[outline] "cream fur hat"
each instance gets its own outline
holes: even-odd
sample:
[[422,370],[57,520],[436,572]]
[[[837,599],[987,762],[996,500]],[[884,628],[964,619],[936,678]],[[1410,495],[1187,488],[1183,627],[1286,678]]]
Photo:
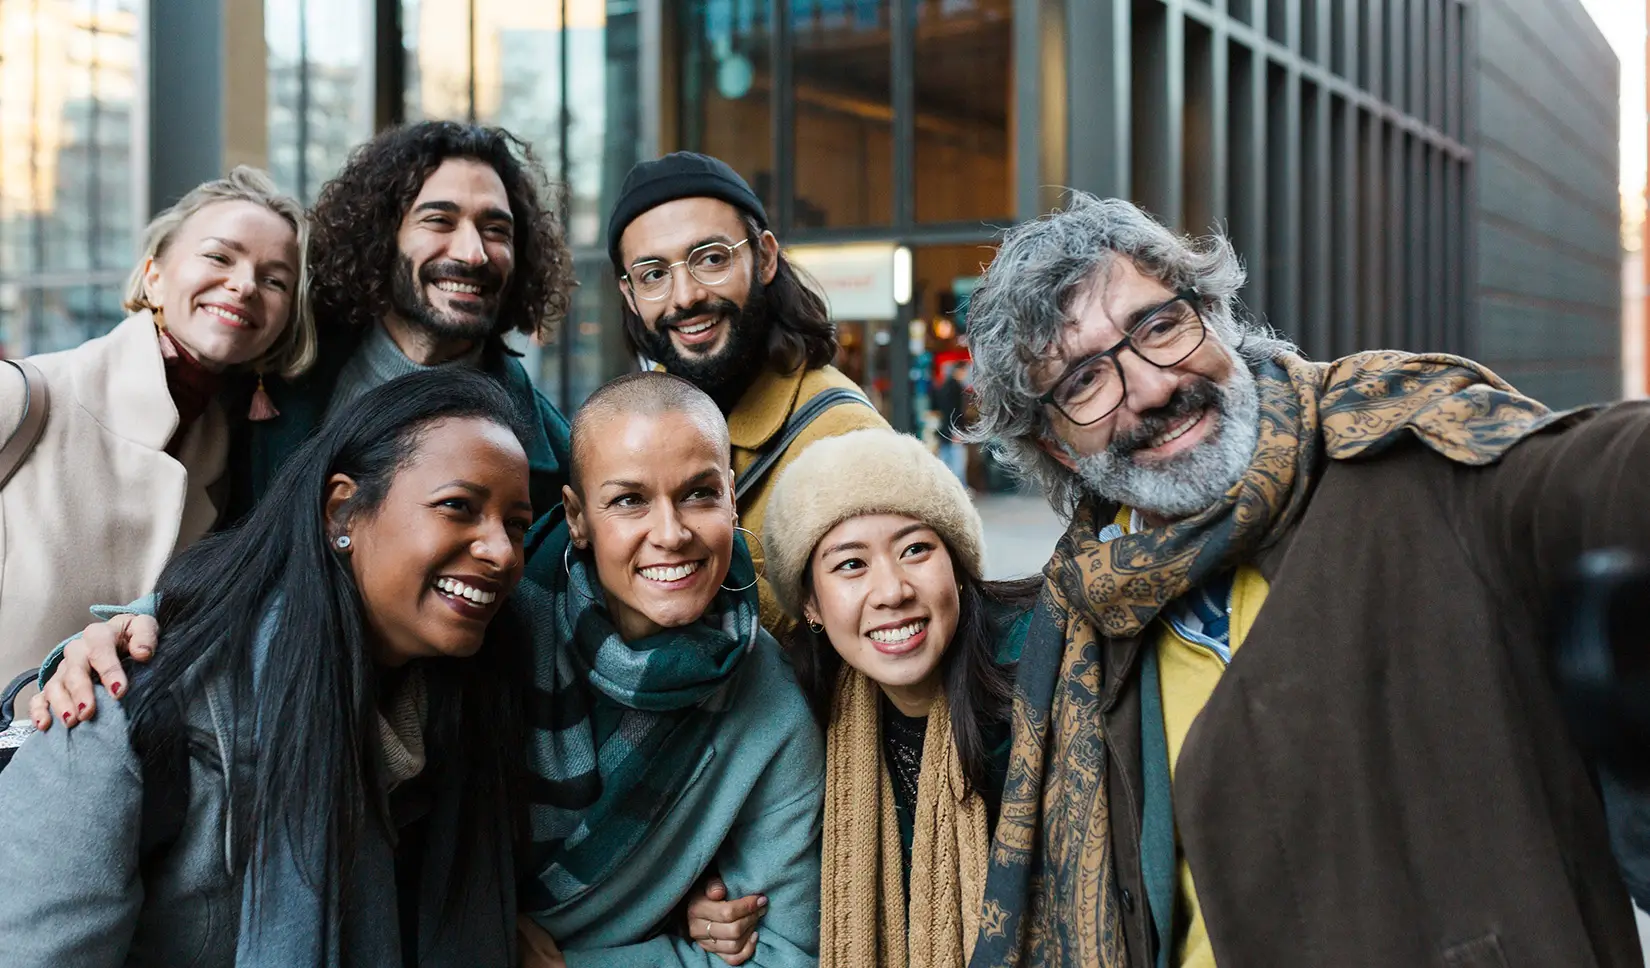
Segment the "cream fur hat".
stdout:
[[817,440],[785,468],[775,483],[765,510],[763,542],[766,576],[779,606],[792,618],[801,620],[802,576],[819,541],[837,524],[860,515],[888,513],[910,516],[934,529],[951,549],[956,566],[977,578],[982,576],[984,546],[982,521],[965,489],[950,469],[916,438],[886,428],[868,428]]

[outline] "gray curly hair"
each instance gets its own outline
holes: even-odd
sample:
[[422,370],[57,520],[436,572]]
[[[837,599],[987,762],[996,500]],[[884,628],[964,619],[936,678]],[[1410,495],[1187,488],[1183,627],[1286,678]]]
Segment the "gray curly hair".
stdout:
[[1120,257],[1129,259],[1141,272],[1173,290],[1194,289],[1202,296],[1205,321],[1218,339],[1251,367],[1296,348],[1263,323],[1247,317],[1237,296],[1247,275],[1229,240],[1219,235],[1196,238],[1178,236],[1131,202],[1071,190],[1065,208],[1008,230],[999,250],[969,301],[968,325],[978,419],[965,433],[969,442],[986,444],[1018,478],[1038,485],[1057,512],[1069,518],[1083,494],[1081,479],[1039,446],[1052,432],[1032,381],[1032,368],[1057,353],[1061,338],[1072,321],[1071,306]]

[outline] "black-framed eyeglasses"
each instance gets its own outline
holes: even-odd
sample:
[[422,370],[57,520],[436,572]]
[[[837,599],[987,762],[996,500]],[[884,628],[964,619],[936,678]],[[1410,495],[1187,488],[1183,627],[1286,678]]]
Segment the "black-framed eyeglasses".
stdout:
[[1041,404],[1054,407],[1072,424],[1084,426],[1098,422],[1119,408],[1127,394],[1125,379],[1117,356],[1125,349],[1131,349],[1142,359],[1160,368],[1172,367],[1184,361],[1201,346],[1206,337],[1206,327],[1198,306],[1200,297],[1196,290],[1181,290],[1168,301],[1148,311],[1123,339],[1108,349],[1086,357],[1067,369],[1048,391],[1038,398]]
[[673,291],[675,267],[685,265],[690,275],[701,284],[707,286],[719,285],[728,279],[734,267],[736,251],[751,240],[746,239],[732,245],[718,242],[707,243],[691,250],[683,260],[669,263],[658,259],[642,260],[632,265],[624,277],[636,297],[651,301],[666,299]]

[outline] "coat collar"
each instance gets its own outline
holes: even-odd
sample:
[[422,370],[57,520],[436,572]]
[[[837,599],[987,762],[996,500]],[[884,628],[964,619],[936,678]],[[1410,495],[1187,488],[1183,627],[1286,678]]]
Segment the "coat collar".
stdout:
[[727,415],[730,443],[736,449],[759,450],[779,431],[794,409],[807,369],[799,365],[791,373],[780,373],[765,368],[743,395],[733,410]]
[[107,335],[86,345],[97,349],[83,357],[85,364],[77,368],[73,389],[80,404],[110,432],[152,450],[163,451],[178,427],[179,415],[168,389],[164,364],[152,315],[146,310],[130,316]]

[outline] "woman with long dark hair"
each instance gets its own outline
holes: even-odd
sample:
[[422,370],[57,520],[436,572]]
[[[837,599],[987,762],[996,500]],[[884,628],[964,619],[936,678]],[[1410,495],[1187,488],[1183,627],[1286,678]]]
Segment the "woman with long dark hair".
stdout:
[[[799,681],[826,733],[826,787],[821,876],[821,965],[962,968],[978,930],[987,852],[1006,773],[1013,674],[1039,580],[999,584],[982,579],[983,539],[981,521],[960,481],[915,438],[888,430],[866,429],[813,443],[779,478],[766,515],[767,574],[780,607],[797,622],[786,642]],[[727,954],[745,926],[727,921],[714,905],[699,901],[689,908],[689,933],[708,950]]]
[[129,697],[73,731],[55,730],[29,738],[0,778],[0,881],[28,887],[0,893],[0,929],[10,966],[216,965],[258,966],[515,965],[513,867],[524,743],[519,686],[528,672],[527,638],[506,603],[523,571],[523,539],[531,521],[523,421],[500,386],[480,373],[445,371],[402,378],[368,393],[298,450],[245,524],[192,545],[162,573],[156,590],[164,647],[132,677]]

